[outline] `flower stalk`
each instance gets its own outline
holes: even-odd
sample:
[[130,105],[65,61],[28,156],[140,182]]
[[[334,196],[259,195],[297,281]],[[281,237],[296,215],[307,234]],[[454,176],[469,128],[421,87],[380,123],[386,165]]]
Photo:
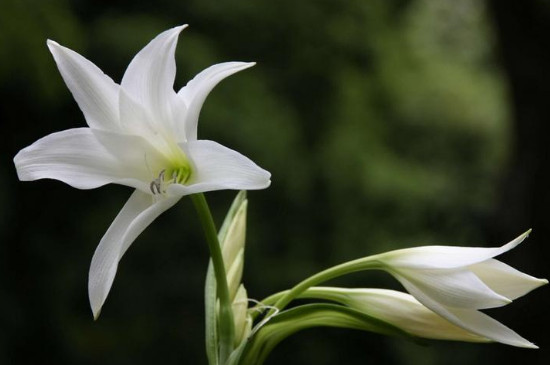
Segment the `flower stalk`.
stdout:
[[[312,287],[327,281],[353,272],[380,268],[380,265],[375,258],[375,256],[371,256],[367,257],[346,262],[342,264],[334,266],[311,276],[299,283],[283,295],[277,294],[262,301],[262,304],[271,305],[274,301],[274,306],[279,310],[283,309],[293,300],[299,297],[303,292]],[[273,308],[268,315],[272,315],[275,311]]]
[[202,193],[190,195],[196,210],[204,232],[209,249],[216,280],[217,296],[219,300],[219,352],[220,364],[224,364],[226,360],[233,350],[234,332],[234,326],[232,306],[230,299],[225,267],[221,247],[219,243],[217,231],[206,199]]

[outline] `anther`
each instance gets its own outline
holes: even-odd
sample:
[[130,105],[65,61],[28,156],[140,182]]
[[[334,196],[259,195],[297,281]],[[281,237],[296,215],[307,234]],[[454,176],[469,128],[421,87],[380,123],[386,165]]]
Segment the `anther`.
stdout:
[[150,184],[150,189],[153,195],[160,194],[162,193],[162,185],[164,181],[165,169],[161,170],[157,178],[153,180]]
[[150,185],[150,189],[153,195],[157,194],[157,192],[155,192],[155,187],[160,193],[160,188],[157,184],[156,180],[152,180],[154,181],[151,181]]

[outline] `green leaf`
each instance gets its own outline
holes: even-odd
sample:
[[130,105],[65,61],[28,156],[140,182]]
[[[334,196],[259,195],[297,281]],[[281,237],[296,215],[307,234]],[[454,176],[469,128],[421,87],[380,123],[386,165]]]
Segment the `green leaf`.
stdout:
[[206,349],[209,365],[218,365],[218,344],[217,321],[217,302],[216,293],[217,289],[215,276],[211,259],[208,267],[205,285],[205,333],[206,337],[205,341],[206,345]]
[[241,364],[241,360],[244,350],[245,350],[248,343],[246,340],[241,342],[241,343],[231,354],[225,365],[234,365],[245,364],[243,361]]
[[413,336],[390,324],[350,308],[334,304],[316,303],[296,307],[277,314],[254,334],[243,351],[240,361],[235,364],[250,364],[261,365],[276,345],[289,336],[304,329],[315,327],[327,327],[346,328],[404,337],[413,338]]

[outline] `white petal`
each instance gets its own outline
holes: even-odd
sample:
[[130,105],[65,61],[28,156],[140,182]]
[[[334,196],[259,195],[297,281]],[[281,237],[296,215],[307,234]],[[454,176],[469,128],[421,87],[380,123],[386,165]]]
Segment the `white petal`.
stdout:
[[177,184],[173,184],[168,187],[167,191],[185,195],[194,193],[226,189],[247,190],[262,189],[270,186],[270,173],[262,169],[249,159],[237,152],[212,141],[200,140],[179,145],[182,147],[193,164],[193,171],[190,183],[186,186]]
[[197,128],[199,113],[206,98],[213,88],[223,79],[235,73],[255,65],[254,61],[250,63],[238,62],[227,62],[214,65],[204,70],[198,74],[181,89],[178,94],[185,102],[188,108],[188,112],[185,120],[181,120],[181,123],[185,125],[185,133],[188,140],[197,140]]
[[[187,132],[187,128],[188,112],[187,106],[183,99],[174,92],[169,95],[170,99],[169,101],[172,119],[168,122],[168,128],[173,135],[177,143],[182,143],[188,140]],[[196,127],[195,132],[194,139],[196,139]]]
[[494,292],[475,275],[471,272],[467,270],[415,270],[417,271],[407,270],[393,274],[403,285],[409,292],[414,291],[420,291],[425,295],[442,304],[450,307],[480,309],[499,307],[510,303],[512,301]]
[[123,77],[121,84],[122,88],[139,104],[148,109],[155,118],[155,121],[160,124],[169,124],[172,119],[172,109],[171,102],[175,97],[175,93],[173,87],[176,70],[174,55],[177,41],[179,33],[187,26],[185,25],[170,29],[160,34],[154,39],[135,56],[129,65]]
[[419,302],[454,324],[464,329],[480,336],[485,337],[494,341],[514,346],[528,348],[536,348],[538,347],[520,336],[509,328],[488,316],[474,309],[467,309],[449,308],[444,306],[440,303],[425,295],[415,287],[411,286],[406,288]]
[[154,202],[153,197],[140,191],[136,190],[119,213],[100,242],[93,256],[89,273],[89,281],[88,286],[90,302],[94,318],[98,317],[112,285],[117,269],[119,261],[128,248],[147,226],[162,213],[174,205],[181,197],[164,198]]
[[60,72],[67,86],[70,90],[83,113],[89,126],[93,128],[105,130],[118,130],[118,94],[119,86],[92,63],[77,53],[60,45],[52,40],[48,40],[47,44],[54,57]]
[[512,300],[518,298],[539,287],[548,283],[547,279],[539,279],[521,272],[495,259],[492,259],[473,265],[469,267],[478,277],[494,291]]
[[178,135],[178,130],[175,126],[172,129],[168,124],[158,123],[158,119],[153,116],[150,111],[137,102],[122,88],[119,94],[119,100],[121,120],[120,121],[121,127],[127,134],[140,136],[144,139],[158,151],[165,151],[165,156],[169,155],[172,148],[177,147]]
[[[331,288],[320,288],[314,287],[314,291],[323,290],[343,295],[343,299],[338,301],[367,314],[401,328],[414,335],[426,338],[477,342],[485,342],[489,341],[486,337],[481,337],[453,324],[429,309],[416,300],[413,296],[399,291],[380,289],[353,289]],[[302,297],[308,297],[307,291]]]
[[501,247],[493,248],[469,247],[443,246],[424,246],[392,251],[379,255],[380,259],[392,266],[411,268],[454,268],[472,265],[484,261],[508,251],[520,244],[529,234],[529,230],[512,241]]
[[462,327],[467,329],[470,328],[478,334],[491,339],[495,341],[513,346],[527,348],[537,349],[538,347],[515,332],[506,326],[483,313],[478,311],[458,309],[449,309],[460,321]]
[[120,123],[123,130],[127,133],[141,136],[147,139],[158,139],[158,131],[160,126],[157,125],[151,112],[142,105],[135,101],[125,90],[121,88],[119,95]]
[[[14,159],[19,179],[23,181],[27,181],[47,178],[59,180],[79,189],[89,189],[112,183],[116,183],[145,189],[145,184],[130,173],[120,157],[112,154],[96,137],[93,130],[89,128],[77,128],[51,134],[37,141],[19,152]],[[96,131],[105,135],[109,133]]]

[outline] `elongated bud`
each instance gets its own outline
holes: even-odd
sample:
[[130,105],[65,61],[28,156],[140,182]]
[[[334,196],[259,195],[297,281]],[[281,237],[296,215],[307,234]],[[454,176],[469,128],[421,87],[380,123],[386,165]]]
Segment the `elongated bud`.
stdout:
[[235,258],[231,266],[227,268],[226,274],[228,285],[229,292],[231,300],[236,300],[237,292],[241,283],[242,276],[244,263],[244,247],[238,253]]
[[302,297],[326,299],[340,303],[373,317],[395,326],[414,336],[432,339],[478,342],[491,342],[491,339],[483,337],[456,326],[420,303],[411,295],[398,291],[382,289],[356,289],[321,287],[314,287],[304,293]]
[[233,204],[223,224],[219,235],[226,272],[226,276],[232,308],[233,314],[235,332],[234,341],[235,348],[250,334],[252,326],[252,319],[248,314],[248,299],[246,290],[241,282],[244,264],[244,250],[246,233],[247,200],[244,192],[240,192],[235,199]]
[[225,265],[229,292],[231,300],[234,300],[241,281],[244,263],[244,251],[246,232],[246,222],[247,202],[246,198],[240,202],[240,205],[233,216],[229,224],[224,238],[221,243],[223,256]]
[[247,292],[243,285],[241,284],[238,289],[236,296],[233,302],[233,315],[235,326],[235,347],[237,347],[243,340],[247,338],[251,331],[252,325],[252,318],[248,314],[248,301]]

